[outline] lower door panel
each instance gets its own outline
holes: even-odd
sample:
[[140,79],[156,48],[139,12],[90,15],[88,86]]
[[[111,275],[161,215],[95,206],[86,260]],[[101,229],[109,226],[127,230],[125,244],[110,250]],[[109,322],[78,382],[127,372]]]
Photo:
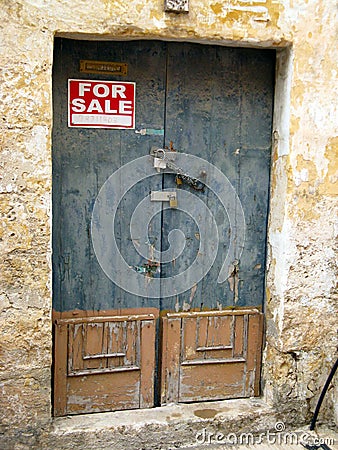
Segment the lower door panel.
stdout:
[[163,319],[162,379],[161,394],[161,400],[162,404],[173,402],[190,402],[255,396],[259,395],[259,386],[263,329],[263,314],[254,308],[248,310],[192,312],[184,313],[168,313]]
[[137,314],[115,315],[105,315],[55,319],[54,323],[55,341],[55,391],[54,412],[56,416],[137,408],[152,407],[154,402],[155,342],[155,332],[157,315],[157,310],[150,312],[139,310]]

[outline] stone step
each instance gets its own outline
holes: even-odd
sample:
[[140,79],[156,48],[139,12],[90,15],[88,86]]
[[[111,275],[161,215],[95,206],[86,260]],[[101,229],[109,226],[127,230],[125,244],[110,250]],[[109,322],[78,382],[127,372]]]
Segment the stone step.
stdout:
[[[230,400],[189,404],[176,404],[155,408],[140,410],[120,411],[87,415],[70,416],[54,419],[52,432],[46,439],[41,448],[72,449],[75,441],[77,449],[123,450],[128,449],[147,450],[181,448],[185,446],[201,445],[204,434],[214,434],[221,433],[225,435],[232,433],[262,433],[269,429],[274,429],[277,419],[274,410],[258,398],[251,399]],[[54,447],[47,447],[53,443]]]
[[247,399],[172,405],[157,408],[63,417],[54,420],[53,431],[46,442],[47,448],[72,449],[76,442],[76,449],[115,450],[156,450],[193,449],[218,450],[222,449],[241,450],[249,449],[266,450],[305,450],[301,442],[313,445],[325,442],[331,450],[338,450],[338,435],[331,430],[322,430],[321,433],[310,432],[308,427],[294,431],[290,429],[278,418],[273,409],[258,398]]

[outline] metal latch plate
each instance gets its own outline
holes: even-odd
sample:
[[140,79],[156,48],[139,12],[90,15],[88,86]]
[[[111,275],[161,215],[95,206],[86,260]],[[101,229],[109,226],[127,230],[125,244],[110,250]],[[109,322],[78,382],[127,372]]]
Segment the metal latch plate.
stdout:
[[151,201],[169,201],[174,199],[177,200],[177,193],[173,191],[152,191],[151,194]]

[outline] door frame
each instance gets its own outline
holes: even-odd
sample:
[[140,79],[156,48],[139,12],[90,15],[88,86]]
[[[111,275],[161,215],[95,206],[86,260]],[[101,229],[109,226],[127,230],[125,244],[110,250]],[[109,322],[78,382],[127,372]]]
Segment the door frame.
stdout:
[[[267,243],[267,252],[270,239],[272,226],[275,222],[278,214],[277,209],[271,201],[274,191],[281,183],[286,181],[286,175],[285,173],[282,181],[277,182],[274,176],[277,170],[278,164],[274,163],[274,158],[287,155],[289,147],[289,128],[290,106],[291,73],[292,61],[292,49],[288,47],[276,51],[276,68],[275,79],[276,83],[275,88],[275,97],[273,115],[273,128],[271,156],[272,162],[271,166],[270,191],[268,206],[268,214],[269,218],[266,237]],[[269,258],[266,262],[265,283],[265,291],[269,286],[274,284],[274,280],[269,279]],[[180,42],[195,42],[204,45],[221,45],[219,41],[212,41],[200,43],[200,41],[182,40]],[[86,39],[95,41],[98,40],[89,36]],[[115,39],[121,41],[128,40],[121,36],[121,38]],[[266,308],[266,303],[263,301],[263,313]],[[62,36],[72,38],[72,35],[66,36]],[[262,51],[268,47],[263,47]],[[54,376],[52,371],[52,380]],[[152,39],[159,39],[155,37]]]

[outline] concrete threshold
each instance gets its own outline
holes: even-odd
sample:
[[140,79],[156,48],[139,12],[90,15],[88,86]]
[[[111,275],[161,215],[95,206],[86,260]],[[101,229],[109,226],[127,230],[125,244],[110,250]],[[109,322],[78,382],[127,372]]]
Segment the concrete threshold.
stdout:
[[231,400],[186,404],[175,404],[149,409],[121,411],[62,417],[54,419],[52,432],[49,436],[47,446],[42,448],[52,448],[60,450],[72,449],[109,450],[131,449],[142,450],[188,448],[197,447],[203,444],[210,445],[213,441],[211,436],[247,433],[256,435],[274,429],[277,422],[277,416],[274,410],[257,397],[250,399]]

